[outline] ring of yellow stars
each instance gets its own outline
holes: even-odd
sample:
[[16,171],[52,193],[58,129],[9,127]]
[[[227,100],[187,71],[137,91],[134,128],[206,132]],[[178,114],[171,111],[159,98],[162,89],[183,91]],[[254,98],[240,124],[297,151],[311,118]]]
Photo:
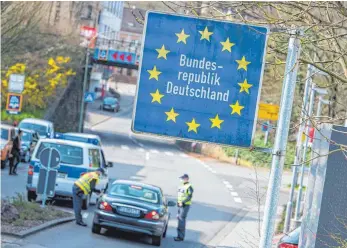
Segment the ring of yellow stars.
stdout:
[[230,107],[232,108],[232,112],[231,115],[236,113],[241,116],[241,111],[244,107],[245,106],[241,106],[237,100],[235,104],[231,104]]
[[156,49],[156,50],[158,53],[158,57],[157,57],[158,59],[161,58],[167,59],[167,55],[170,51],[165,49],[165,48],[164,44],[160,49]]
[[240,89],[240,93],[244,91],[248,94],[249,94],[249,88],[253,86],[252,84],[248,84],[247,79],[245,79],[243,83],[239,83],[237,84],[241,87]]
[[157,89],[155,93],[150,93],[152,97],[152,103],[155,102],[157,102],[161,104],[161,98],[165,96],[161,94],[160,93],[158,89]]
[[176,114],[173,108],[168,112],[165,112],[166,116],[167,114],[167,120],[165,121],[168,121],[173,120],[171,121],[176,122],[176,117],[180,115],[177,113]]
[[184,33],[184,29],[182,29],[181,33],[176,33],[176,35],[178,38],[177,43],[182,42],[185,44],[187,44],[186,41],[187,38],[191,36]]
[[236,60],[237,64],[238,62],[238,68],[236,69],[240,70],[238,69],[243,69],[247,71],[247,65],[248,65],[252,62],[246,61],[246,59],[244,55],[241,60]]
[[215,118],[210,118],[210,120],[212,123],[211,128],[217,127],[219,129],[222,127],[220,126],[224,121],[224,120],[219,119],[218,113]]
[[235,45],[235,43],[231,43],[228,37],[225,42],[220,42],[222,45],[223,46],[222,51],[228,50],[227,51],[231,52],[231,47]]
[[213,33],[214,32],[209,32],[207,27],[205,27],[204,31],[200,31],[198,32],[202,35],[201,36],[200,40],[206,39],[206,40],[210,41],[210,37]]
[[147,70],[150,75],[149,79],[152,79],[153,78],[157,80],[157,81],[159,80],[158,76],[163,72],[158,71],[155,65],[152,70]]
[[188,126],[189,127],[188,132],[193,131],[196,133],[197,133],[197,128],[201,125],[197,123],[196,122],[194,117],[191,122],[186,122],[186,123]]

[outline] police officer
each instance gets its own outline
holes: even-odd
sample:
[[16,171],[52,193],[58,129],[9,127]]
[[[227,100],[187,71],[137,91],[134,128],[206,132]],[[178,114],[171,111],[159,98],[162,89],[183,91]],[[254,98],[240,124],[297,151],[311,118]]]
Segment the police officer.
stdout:
[[178,198],[177,202],[178,208],[178,216],[177,214],[178,222],[178,226],[177,230],[178,234],[174,239],[176,241],[183,241],[185,237],[186,218],[190,208],[193,194],[193,188],[189,181],[189,177],[186,173],[184,175],[180,177],[182,183],[178,190]]
[[102,175],[106,174],[103,168],[99,168],[95,171],[86,173],[76,181],[75,182],[73,186],[72,193],[73,191],[73,206],[75,214],[76,221],[76,225],[87,226],[87,224],[83,222],[83,221],[81,213],[83,200],[83,195],[88,196],[92,191],[100,195],[101,191],[95,188],[96,184],[99,182],[101,173]]

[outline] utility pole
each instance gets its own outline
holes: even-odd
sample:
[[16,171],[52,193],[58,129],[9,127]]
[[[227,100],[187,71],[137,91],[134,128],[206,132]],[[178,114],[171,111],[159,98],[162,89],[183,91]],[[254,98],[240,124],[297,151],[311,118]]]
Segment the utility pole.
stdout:
[[305,127],[305,123],[304,118],[307,112],[308,95],[309,89],[312,79],[312,67],[309,63],[307,70],[303,99],[302,107],[301,111],[300,120],[299,124],[300,123],[298,131],[297,138],[296,152],[295,154],[293,170],[291,188],[289,198],[289,200],[287,204],[284,228],[283,232],[287,234],[290,228],[290,224],[292,212],[293,201],[295,188],[297,182],[298,170],[298,165],[300,164],[302,155],[302,135],[304,131]]
[[290,121],[294,97],[294,93],[297,79],[298,61],[300,53],[300,41],[297,37],[299,31],[294,29],[289,32],[291,36],[289,40],[288,52],[282,93],[281,105],[276,135],[273,152],[271,172],[269,182],[262,226],[261,235],[261,239],[259,244],[259,248],[268,248],[272,247],[272,239],[274,231],[275,217],[276,216],[280,189],[286,148],[288,138]]
[[81,132],[82,132],[83,127],[83,123],[84,117],[83,119],[84,113],[84,107],[85,105],[84,100],[84,96],[86,88],[88,73],[89,59],[90,53],[89,44],[88,42],[87,48],[85,64],[85,69],[84,74],[83,85],[81,101],[80,112],[79,126],[78,131]]

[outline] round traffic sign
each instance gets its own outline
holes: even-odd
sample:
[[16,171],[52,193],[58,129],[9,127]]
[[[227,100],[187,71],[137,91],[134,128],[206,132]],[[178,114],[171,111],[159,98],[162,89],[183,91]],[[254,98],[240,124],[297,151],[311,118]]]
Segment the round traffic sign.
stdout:
[[60,160],[60,155],[58,150],[54,148],[46,148],[42,150],[39,157],[40,157],[40,161],[43,167],[47,169],[48,167],[48,166],[52,169],[56,168],[59,166]]

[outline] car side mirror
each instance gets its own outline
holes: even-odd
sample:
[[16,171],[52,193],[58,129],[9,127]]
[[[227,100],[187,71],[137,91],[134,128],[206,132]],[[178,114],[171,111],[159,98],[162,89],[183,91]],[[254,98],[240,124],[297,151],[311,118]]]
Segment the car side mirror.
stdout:
[[168,206],[171,207],[175,206],[176,204],[176,202],[172,201],[168,201]]
[[108,169],[109,168],[113,167],[113,163],[112,162],[108,162],[107,165]]

